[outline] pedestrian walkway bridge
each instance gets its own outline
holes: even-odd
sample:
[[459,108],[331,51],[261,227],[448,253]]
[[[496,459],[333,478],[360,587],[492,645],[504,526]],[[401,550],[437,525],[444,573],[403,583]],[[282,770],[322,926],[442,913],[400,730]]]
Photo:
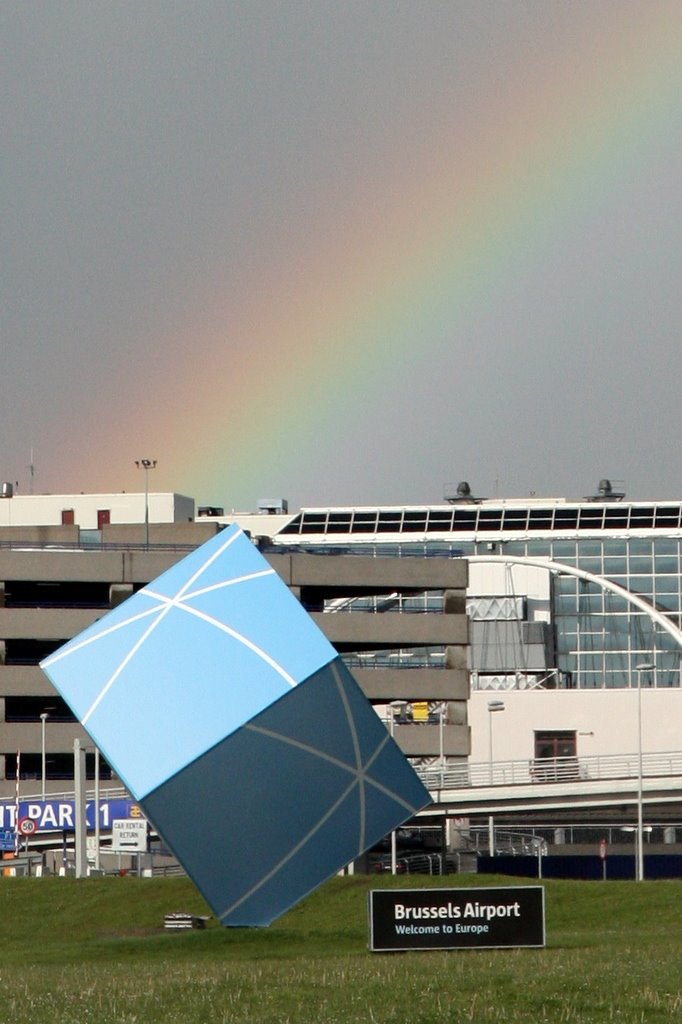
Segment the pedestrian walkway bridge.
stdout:
[[[638,801],[640,785],[640,758],[638,753],[605,756],[556,758],[488,763],[463,763],[418,769],[418,773],[435,802],[425,813],[450,809],[456,814],[475,813],[495,813],[535,809],[594,808],[633,804]],[[682,751],[643,754],[641,760],[641,785],[643,802],[657,804],[682,802]]]

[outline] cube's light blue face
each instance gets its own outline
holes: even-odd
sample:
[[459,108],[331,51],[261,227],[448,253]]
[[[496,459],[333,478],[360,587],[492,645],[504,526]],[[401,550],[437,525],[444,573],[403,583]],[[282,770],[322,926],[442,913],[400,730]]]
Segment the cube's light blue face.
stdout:
[[45,660],[42,667],[138,801],[336,656],[333,648],[247,537],[235,526],[219,534]]
[[237,527],[217,535],[44,661],[42,667],[201,891],[223,926],[265,925],[430,802],[428,794],[331,645],[255,547]]

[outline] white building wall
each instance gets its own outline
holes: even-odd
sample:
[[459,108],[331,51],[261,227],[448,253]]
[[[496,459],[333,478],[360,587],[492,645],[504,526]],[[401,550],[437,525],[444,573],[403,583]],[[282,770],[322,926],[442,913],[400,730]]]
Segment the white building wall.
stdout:
[[[469,703],[469,722],[471,726],[472,744],[471,763],[480,763],[489,761],[490,729],[492,725],[494,761],[532,759],[534,755],[534,731],[539,730],[575,730],[577,734],[577,753],[579,757],[631,753],[638,750],[638,697],[637,688],[622,690],[555,690],[513,691],[501,693],[472,692]],[[642,748],[645,753],[682,750],[682,692],[679,688],[653,689],[642,687]],[[502,700],[506,710],[490,713],[488,709],[489,700]]]
[[468,596],[479,596],[492,595],[497,596],[524,597],[527,602],[528,621],[549,621],[550,617],[551,575],[549,571],[534,566],[477,563],[473,560],[469,565],[469,582],[467,590]]
[[[238,512],[233,512],[220,516],[213,516],[209,517],[197,516],[197,521],[202,522],[207,520],[218,523],[224,526],[228,526],[236,523],[241,529],[248,532],[254,537],[262,536],[273,538],[293,519],[291,514],[273,514]],[[289,542],[296,543],[298,538],[292,537]]]
[[[109,510],[111,524],[143,523],[145,519],[145,494],[121,492],[105,494],[22,495],[0,498],[0,527],[53,526],[62,524],[62,511],[73,509],[75,524],[84,529],[98,529],[98,510]],[[192,521],[194,517],[194,499],[174,493],[153,493],[148,494],[149,521],[155,523],[168,523]]]

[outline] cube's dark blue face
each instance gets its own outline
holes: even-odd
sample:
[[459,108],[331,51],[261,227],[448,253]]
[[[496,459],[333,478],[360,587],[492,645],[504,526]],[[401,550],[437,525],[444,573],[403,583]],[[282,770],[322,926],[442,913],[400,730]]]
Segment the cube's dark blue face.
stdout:
[[265,925],[429,802],[430,798],[334,650],[271,567],[237,527],[216,536],[51,656],[41,665],[198,886],[222,924]]
[[430,801],[429,795],[338,657],[144,799],[142,804],[223,925],[266,925]]

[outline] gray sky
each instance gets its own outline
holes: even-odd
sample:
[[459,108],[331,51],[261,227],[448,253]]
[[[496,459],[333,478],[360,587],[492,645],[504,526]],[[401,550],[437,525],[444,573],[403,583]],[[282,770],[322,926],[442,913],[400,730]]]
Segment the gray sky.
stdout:
[[32,2],[5,0],[0,9],[4,56],[0,73],[2,148],[2,478],[39,491],[139,490],[135,458],[158,458],[153,486],[192,494],[198,501],[248,510],[261,497],[283,495],[294,505],[439,501],[445,484],[466,478],[479,495],[588,494],[603,475],[624,481],[632,497],[681,497],[682,448],[679,444],[680,336],[682,9],[678,2],[610,0],[349,2]]

